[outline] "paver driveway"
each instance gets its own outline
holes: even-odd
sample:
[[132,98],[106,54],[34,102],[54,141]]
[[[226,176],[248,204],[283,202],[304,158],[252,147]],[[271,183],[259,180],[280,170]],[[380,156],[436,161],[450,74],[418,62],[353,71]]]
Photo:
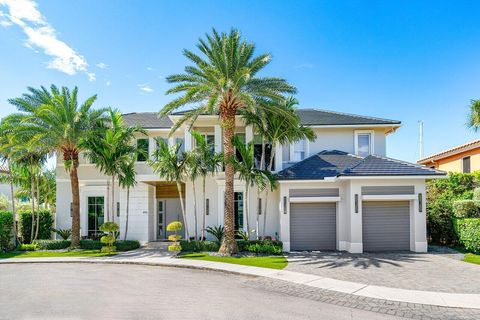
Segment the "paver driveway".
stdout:
[[480,293],[480,265],[463,262],[448,254],[432,253],[423,254],[409,253],[377,253],[353,254],[342,252],[299,252],[287,254],[289,262],[286,270],[308,273],[341,280],[350,281],[374,285],[405,289],[461,293]]

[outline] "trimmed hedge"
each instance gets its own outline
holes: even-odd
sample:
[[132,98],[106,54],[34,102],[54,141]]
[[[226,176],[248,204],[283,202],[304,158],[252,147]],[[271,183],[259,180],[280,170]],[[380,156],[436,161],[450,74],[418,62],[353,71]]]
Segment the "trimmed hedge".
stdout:
[[480,254],[480,218],[467,218],[465,219],[454,219],[453,223],[455,232],[459,239],[459,241],[465,248],[467,250],[474,253]]
[[458,200],[453,202],[453,208],[454,216],[457,218],[475,218],[479,217],[480,210],[479,209],[478,205],[478,201],[470,200]]
[[6,251],[12,248],[13,242],[12,244],[13,232],[13,215],[11,212],[7,211],[0,211],[0,251]]
[[219,243],[215,241],[197,241],[193,240],[189,242],[187,241],[181,241],[180,243],[182,250],[180,251],[185,252],[211,252],[218,251],[220,247]]
[[[114,244],[115,248],[116,246],[117,251],[127,251],[137,249],[140,247],[140,243],[138,241],[134,240],[127,240],[125,241],[116,241]],[[101,249],[104,245],[101,241],[95,240],[80,240],[80,248],[88,250],[101,250]]]
[[38,250],[38,245],[36,244],[20,244],[17,248],[18,251],[33,251]]
[[[35,215],[40,214],[39,219],[39,231],[37,239],[50,239],[53,226],[54,222],[54,218],[52,214],[49,210],[41,209],[39,211],[35,211]],[[32,217],[31,210],[24,210],[19,212],[19,231],[22,236],[23,243],[31,243],[31,233]]]
[[38,246],[38,250],[58,250],[65,249],[69,247],[71,243],[69,240],[35,240],[32,242]]
[[[261,240],[252,240],[248,241],[242,240],[237,240],[237,244],[240,252],[247,252],[267,254],[276,255],[282,254],[283,250],[283,245],[281,241]],[[182,252],[214,252],[219,250],[220,244],[214,241],[181,241]]]

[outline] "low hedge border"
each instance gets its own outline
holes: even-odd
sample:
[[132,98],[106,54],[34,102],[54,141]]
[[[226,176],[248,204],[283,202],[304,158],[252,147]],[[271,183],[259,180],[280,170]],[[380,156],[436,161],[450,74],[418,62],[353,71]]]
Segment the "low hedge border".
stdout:
[[[34,243],[38,250],[58,250],[67,249],[71,244],[70,240],[35,240]],[[135,240],[127,240],[125,241],[118,241],[114,244],[118,251],[128,251],[140,248],[140,243]],[[104,245],[100,241],[96,240],[80,240],[80,248],[87,250],[100,250]]]
[[[240,252],[248,252],[265,254],[278,255],[282,254],[283,250],[283,244],[281,241],[263,240],[237,240],[237,244]],[[187,241],[181,241],[182,252],[214,252],[219,250],[220,246],[219,242],[213,241],[197,241],[193,240],[189,242]]]

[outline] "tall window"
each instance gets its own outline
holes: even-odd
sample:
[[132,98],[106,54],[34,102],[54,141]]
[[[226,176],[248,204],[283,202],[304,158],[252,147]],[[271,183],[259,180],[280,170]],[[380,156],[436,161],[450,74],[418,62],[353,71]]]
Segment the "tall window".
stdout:
[[205,140],[207,144],[210,148],[211,152],[214,153],[215,151],[215,135],[207,134],[203,134]]
[[462,163],[463,173],[470,173],[471,171],[471,160],[470,156],[469,156],[462,158]]
[[96,236],[100,232],[98,227],[104,223],[104,197],[88,197],[87,202],[88,226],[88,237]]
[[137,148],[143,152],[137,154],[137,161],[142,162],[146,161],[148,157],[149,145],[149,140],[144,138],[140,139],[137,139]]
[[177,156],[180,157],[181,157],[182,154],[185,150],[185,146],[184,139],[182,138],[177,137],[175,140],[176,144],[179,144],[180,146],[180,148],[179,148]]
[[235,230],[242,230],[243,228],[243,221],[244,207],[243,196],[243,192],[234,192],[234,217],[235,221],[234,222],[235,226]]
[[372,142],[373,132],[367,131],[369,132],[357,131],[359,132],[355,132],[355,152],[358,156],[362,157],[366,157],[372,154],[373,152],[373,146]]
[[293,147],[293,161],[297,162],[300,161],[304,160],[306,155],[306,142],[303,138],[303,140],[296,141]]

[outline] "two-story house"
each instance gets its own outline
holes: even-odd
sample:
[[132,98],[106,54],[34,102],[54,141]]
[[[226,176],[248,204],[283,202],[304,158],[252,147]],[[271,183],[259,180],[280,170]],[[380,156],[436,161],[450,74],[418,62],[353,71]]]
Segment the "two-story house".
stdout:
[[[443,172],[386,157],[386,136],[395,132],[402,124],[398,121],[313,109],[297,109],[303,125],[312,127],[316,135],[315,141],[300,141],[291,145],[278,145],[275,153],[274,168],[279,180],[279,187],[265,198],[265,193],[250,192],[249,208],[251,228],[255,228],[256,214],[260,214],[260,235],[265,227],[265,234],[283,241],[285,251],[296,250],[344,250],[356,253],[365,251],[406,250],[424,253],[427,249],[426,230],[425,179],[445,176]],[[168,235],[165,229],[168,222],[182,219],[180,201],[185,201],[190,236],[194,233],[193,186],[191,181],[184,181],[185,197],[180,199],[174,184],[159,178],[145,162],[147,157],[139,157],[136,166],[138,184],[130,191],[130,206],[128,238],[145,242],[165,239]],[[104,220],[107,200],[107,179],[91,164],[82,159],[79,171],[80,189],[81,232],[83,237],[96,232]],[[193,147],[192,135],[185,125],[169,136],[170,127],[182,116],[180,112],[164,118],[157,118],[156,113],[132,113],[123,115],[128,125],[141,125],[147,132],[149,137],[139,137],[136,143],[151,154],[156,148],[155,137],[162,137],[171,145],[180,141],[186,151]],[[206,226],[223,225],[224,195],[224,172],[219,173],[207,178],[206,191]],[[68,176],[60,159],[57,164],[57,228],[67,228],[71,227],[71,194]],[[204,134],[216,152],[222,152],[222,131],[218,117],[214,115],[201,115],[194,124],[193,129]],[[238,229],[246,229],[245,200],[245,182],[235,178],[235,224]],[[120,224],[122,235],[125,228],[126,190],[120,190],[115,199],[116,207],[115,218]],[[255,132],[238,117],[236,131],[246,142],[255,141]],[[198,183],[197,199],[199,222],[203,214],[202,194]],[[264,207],[267,202],[268,209],[265,217]],[[197,226],[200,235],[200,221]]]

